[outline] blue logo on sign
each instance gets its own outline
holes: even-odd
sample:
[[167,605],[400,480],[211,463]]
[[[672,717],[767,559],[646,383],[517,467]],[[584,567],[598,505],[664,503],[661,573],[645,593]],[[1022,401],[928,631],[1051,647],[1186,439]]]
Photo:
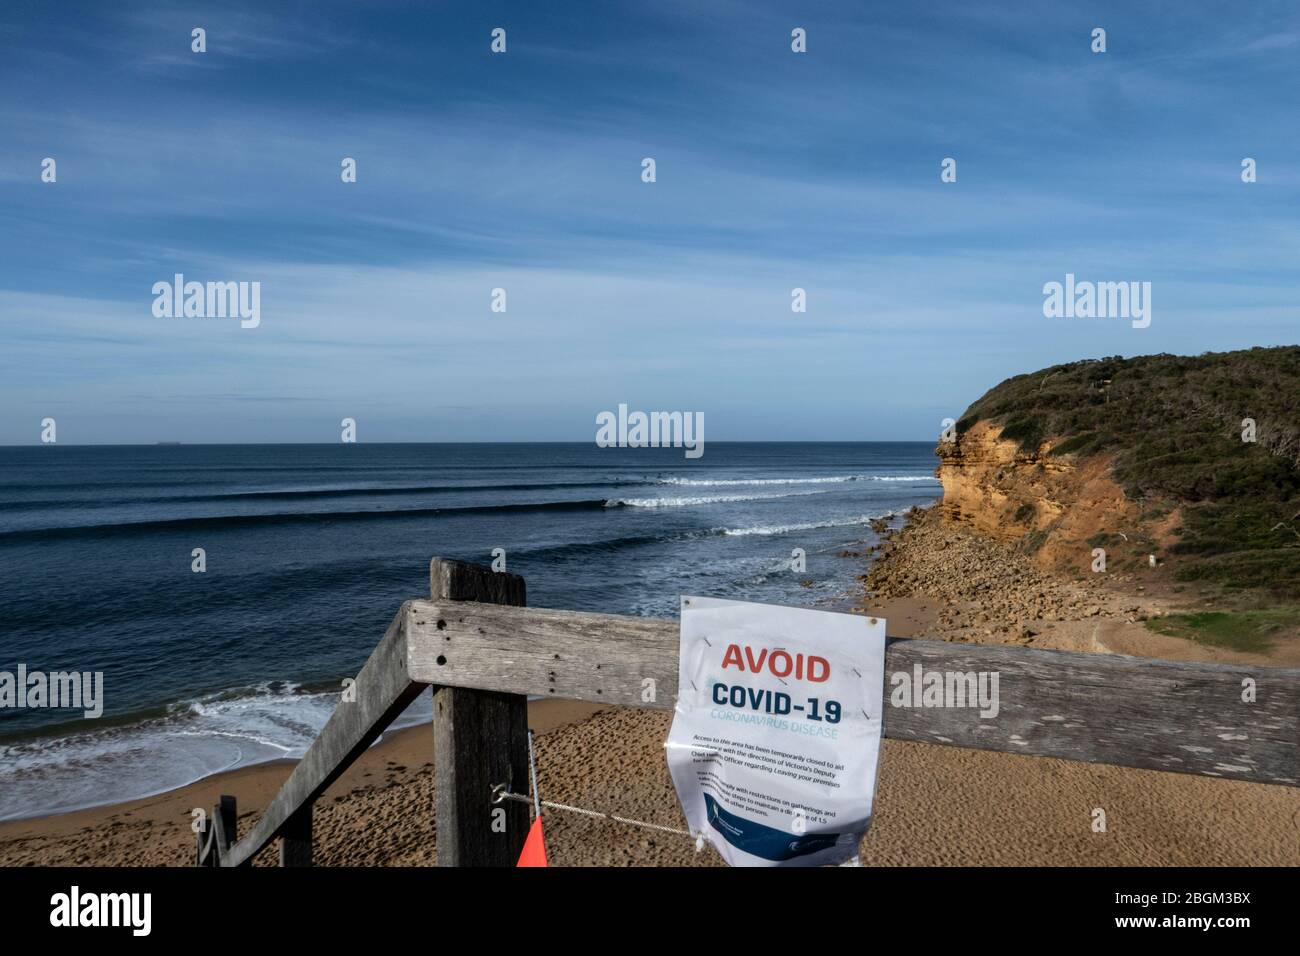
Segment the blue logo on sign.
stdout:
[[835,846],[841,834],[818,833],[792,837],[789,833],[738,816],[721,807],[709,793],[704,795],[709,822],[730,844],[747,853],[766,860],[783,861],[806,855]]

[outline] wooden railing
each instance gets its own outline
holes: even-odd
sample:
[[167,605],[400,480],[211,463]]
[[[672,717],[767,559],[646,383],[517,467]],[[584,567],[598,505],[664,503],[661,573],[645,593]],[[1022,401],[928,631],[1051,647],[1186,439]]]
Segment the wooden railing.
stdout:
[[[356,679],[354,700],[342,702],[248,836],[236,841],[234,800],[226,797],[199,841],[199,865],[242,866],[279,837],[281,866],[310,865],[312,804],[427,686],[434,687],[433,740],[438,865],[513,866],[529,826],[527,807],[515,801],[492,805],[492,785],[527,792],[527,696],[573,699],[634,707],[673,709],[676,699],[679,639],[677,622],[623,616],[526,608],[523,578],[467,563],[434,558],[431,565],[431,599],[406,602]],[[1182,662],[1123,656],[890,638],[886,652],[884,734],[887,738],[1295,786],[1300,780],[1297,759],[1300,724],[1300,670]],[[890,675],[919,666],[925,672],[998,673],[999,713],[990,720],[971,707],[889,707]],[[493,826],[493,811],[506,813],[505,827]]]

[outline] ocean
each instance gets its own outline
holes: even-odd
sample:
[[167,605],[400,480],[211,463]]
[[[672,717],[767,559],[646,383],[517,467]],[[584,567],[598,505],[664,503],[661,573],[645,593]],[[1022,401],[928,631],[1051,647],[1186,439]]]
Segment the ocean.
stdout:
[[[428,560],[435,555],[491,564],[494,549],[504,549],[507,570],[525,576],[531,606],[673,618],[682,593],[831,608],[845,608],[856,599],[866,559],[856,553],[877,539],[867,524],[939,497],[932,443],[709,443],[703,458],[686,460],[681,449],[608,449],[589,444],[404,444],[3,447],[0,458],[0,670],[104,672],[104,716],[88,721],[72,710],[0,708],[0,820],[55,813],[155,794],[237,766],[300,756],[335,707],[342,678],[356,674],[404,600],[428,596]],[[404,725],[430,719],[427,693],[401,718]],[[806,571],[791,570],[794,548],[806,552]],[[206,571],[194,572],[194,549],[203,549]]]

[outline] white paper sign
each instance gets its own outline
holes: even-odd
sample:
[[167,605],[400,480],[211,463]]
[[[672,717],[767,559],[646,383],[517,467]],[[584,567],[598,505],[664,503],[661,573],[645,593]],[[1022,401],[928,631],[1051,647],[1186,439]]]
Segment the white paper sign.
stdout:
[[844,862],[854,858],[871,818],[882,724],[885,621],[866,616],[699,597],[683,597],[681,610],[679,688],[674,719],[666,745],[668,765],[691,832],[709,839],[730,865],[809,866]]

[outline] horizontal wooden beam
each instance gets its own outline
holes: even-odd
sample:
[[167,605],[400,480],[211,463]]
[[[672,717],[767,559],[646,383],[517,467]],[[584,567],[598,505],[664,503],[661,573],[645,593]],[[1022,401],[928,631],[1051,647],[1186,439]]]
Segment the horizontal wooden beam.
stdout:
[[[1278,784],[1297,785],[1297,742],[1300,717],[1300,670],[1169,661],[1118,655],[1074,653],[1006,646],[891,639],[886,654],[884,733],[888,738]],[[675,706],[678,675],[679,629],[676,621],[450,601],[411,601],[404,606],[410,678],[423,683],[663,709]],[[998,713],[986,719],[973,707],[897,707],[889,705],[894,673],[913,675],[918,664],[924,672],[985,673],[998,675]]]

